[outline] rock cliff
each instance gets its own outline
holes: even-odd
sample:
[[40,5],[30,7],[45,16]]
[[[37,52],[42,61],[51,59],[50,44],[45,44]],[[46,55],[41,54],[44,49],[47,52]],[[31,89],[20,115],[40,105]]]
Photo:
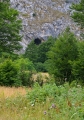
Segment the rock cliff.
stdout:
[[45,40],[50,36],[56,37],[68,26],[70,26],[71,30],[74,31],[75,34],[79,36],[80,35],[79,28],[74,26],[76,26],[76,25],[72,20],[70,17],[72,10],[71,11],[70,6],[73,2],[78,4],[79,0],[10,0],[11,6],[19,11],[19,19],[23,20],[22,21],[22,25],[23,27],[20,33],[22,35],[23,35],[22,43],[21,44],[23,45],[23,49],[24,51],[26,47],[29,42],[33,39],[37,38]]

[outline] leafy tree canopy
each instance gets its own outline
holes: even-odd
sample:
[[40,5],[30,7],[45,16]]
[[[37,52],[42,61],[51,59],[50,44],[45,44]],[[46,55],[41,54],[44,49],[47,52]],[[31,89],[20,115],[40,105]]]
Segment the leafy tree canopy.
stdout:
[[39,71],[44,71],[42,72],[46,71],[45,66],[45,64],[44,64],[47,59],[46,53],[50,50],[51,47],[54,43],[56,39],[57,38],[49,37],[47,41],[40,43],[42,44],[36,45],[33,40],[28,46],[25,52],[24,57],[28,58],[34,63],[35,67],[36,70]]
[[19,41],[21,41],[21,36],[19,35],[19,31],[21,28],[21,21],[17,19],[18,13],[19,15],[18,11],[12,8],[10,8],[10,4],[7,2],[4,1],[0,2],[0,51],[3,52],[13,52],[15,50],[20,50],[21,46],[20,47]]
[[37,62],[38,56],[38,45],[35,44],[34,41],[31,41],[29,45],[28,43],[28,46],[25,52],[24,57],[29,58],[33,63]]
[[80,0],[82,1],[78,4],[72,4],[71,9],[75,10],[75,12],[73,12],[72,17],[76,23],[77,22],[81,27],[82,28],[84,28],[84,0]]
[[55,78],[56,78],[60,79],[63,83],[65,80],[70,81],[72,76],[71,71],[71,66],[69,62],[70,61],[75,61],[73,60],[77,59],[78,55],[77,42],[77,41],[74,35],[72,35],[74,34],[70,32],[69,28],[67,28],[65,32],[61,35],[60,35],[51,49],[48,53],[48,58],[49,58],[47,62],[47,68],[49,72],[55,76]]
[[53,46],[54,43],[56,39],[57,38],[49,37],[47,41],[44,42],[38,46],[38,61],[44,63],[47,59],[46,53],[50,50],[51,46]]
[[84,41],[80,41],[78,45],[78,59],[72,62],[71,61],[72,68],[72,72],[76,80],[82,81],[84,85]]
[[[78,59],[73,62],[71,62],[72,68],[72,72],[75,77],[76,81],[77,80],[83,81],[84,84],[84,41],[80,41],[78,44]],[[74,10],[76,11],[74,13],[73,11],[72,17],[74,20],[74,21],[78,23],[78,26],[79,24],[84,31],[84,0],[82,0],[78,3],[80,4],[74,4],[70,7]],[[84,35],[82,32],[82,37],[84,37]]]

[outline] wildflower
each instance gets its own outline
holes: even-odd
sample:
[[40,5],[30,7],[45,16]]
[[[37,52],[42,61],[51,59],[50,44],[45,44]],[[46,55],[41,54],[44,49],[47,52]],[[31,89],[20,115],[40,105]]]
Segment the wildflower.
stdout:
[[55,104],[51,104],[53,105],[49,108],[54,108],[55,110],[56,106]]
[[47,113],[47,111],[44,111],[44,115],[48,114]]

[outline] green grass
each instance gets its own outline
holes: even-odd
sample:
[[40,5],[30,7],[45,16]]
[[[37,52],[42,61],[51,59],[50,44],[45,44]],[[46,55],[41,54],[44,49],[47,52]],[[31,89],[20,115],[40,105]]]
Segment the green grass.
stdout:
[[45,86],[41,87],[40,86],[36,84],[32,90],[28,92],[28,90],[26,94],[26,95],[17,94],[19,95],[12,97],[6,97],[4,98],[0,96],[0,120],[84,120],[84,88],[83,88],[80,86],[75,87],[71,87],[67,84],[58,87],[53,84],[54,85],[50,84],[44,85]]

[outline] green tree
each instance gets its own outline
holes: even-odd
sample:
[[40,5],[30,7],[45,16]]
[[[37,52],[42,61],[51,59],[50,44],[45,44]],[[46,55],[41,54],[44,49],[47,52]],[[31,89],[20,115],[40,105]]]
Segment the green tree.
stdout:
[[28,46],[25,52],[24,57],[29,58],[29,60],[33,62],[33,63],[37,62],[38,58],[38,45],[35,44],[34,41],[31,41],[29,45],[28,43]]
[[18,68],[17,67],[11,59],[8,59],[6,60],[0,64],[0,85],[11,86],[12,86],[18,83],[20,86],[20,80],[19,82],[17,78],[18,72]]
[[19,31],[21,28],[21,20],[18,20],[17,18],[19,14],[18,11],[10,7],[10,6],[9,2],[3,1],[4,2],[0,2],[0,51],[3,52],[13,52],[17,50],[20,50],[21,47],[19,42],[21,41],[21,36],[19,35]]
[[84,42],[83,41],[79,41],[78,48],[78,59],[75,61],[71,62],[72,68],[72,72],[76,80],[78,80],[78,82],[83,82],[84,84]]
[[[75,77],[76,80],[79,80],[84,82],[84,41],[80,41],[78,44],[78,59],[73,62],[71,62],[72,68],[72,72]],[[75,13],[74,11],[71,17],[75,20],[73,21],[77,22],[77,24],[81,26],[81,29],[84,29],[84,0],[82,0],[77,4],[73,4],[71,7],[71,9],[75,10]],[[84,34],[82,32],[82,34],[84,38]]]
[[72,72],[71,74],[72,69],[70,64],[69,61],[73,61],[77,59],[78,55],[77,41],[76,38],[73,34],[73,33],[70,32],[69,28],[67,28],[65,32],[61,35],[60,35],[51,49],[48,53],[48,57],[47,66],[49,72],[54,75],[54,77],[58,79],[62,83],[66,81],[69,81],[70,82],[72,78]]
[[47,70],[45,66],[46,66],[47,57],[46,53],[50,50],[51,46],[53,46],[54,43],[56,39],[57,38],[49,37],[48,40],[47,40],[39,45],[38,48],[38,61],[39,62],[35,63],[36,69],[37,71],[42,72],[47,72]]
[[79,4],[72,4],[71,9],[75,10],[75,12],[73,12],[72,17],[76,23],[77,22],[81,27],[82,28],[84,28],[84,0],[81,0]]
[[28,46],[24,55],[24,57],[28,58],[34,63],[35,67],[36,70],[42,72],[40,71],[45,72],[46,72],[45,66],[45,62],[47,59],[46,53],[50,50],[50,48],[54,43],[56,38],[50,37],[49,37],[47,41],[40,43],[42,44],[36,45],[33,40]]
[[20,85],[28,86],[32,85],[33,81],[31,81],[32,74],[36,71],[35,70],[33,63],[29,60],[27,58],[25,59],[21,57],[22,58],[18,58],[17,60],[12,61],[12,60],[8,58],[9,59],[4,59],[3,62],[0,58],[0,85],[11,86],[22,86]]
[[25,58],[21,58],[23,57],[20,58],[16,60],[15,61],[16,66],[17,64],[18,70],[18,80],[21,81],[22,85],[25,86],[31,86],[33,82],[31,79],[32,75],[35,71],[34,65],[33,64],[29,59]]
[[57,38],[49,37],[48,40],[47,40],[39,45],[38,48],[38,61],[44,63],[47,59],[46,53],[50,50],[51,46],[53,46],[54,43],[56,39]]
[[18,67],[20,71],[35,71],[34,65],[33,65],[32,61],[28,60],[30,59],[19,57],[21,58],[19,58],[13,62],[15,62],[15,63]]

